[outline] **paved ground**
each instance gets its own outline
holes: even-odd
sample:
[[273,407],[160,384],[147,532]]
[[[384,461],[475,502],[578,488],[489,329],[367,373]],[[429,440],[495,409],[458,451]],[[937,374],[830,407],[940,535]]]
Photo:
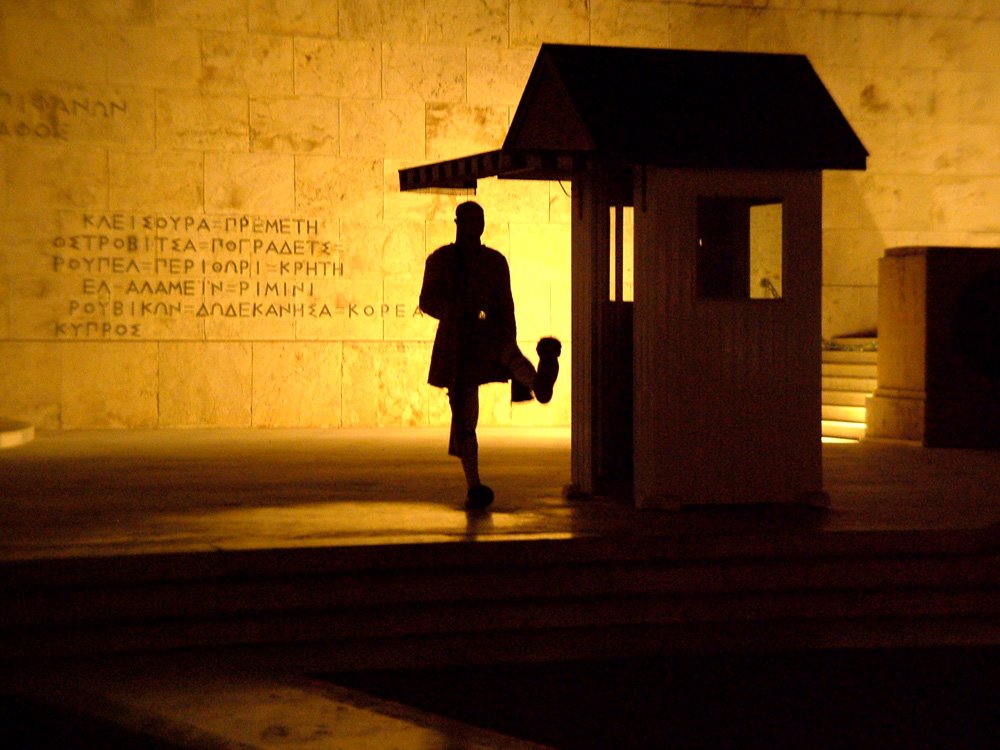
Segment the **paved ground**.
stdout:
[[[488,430],[481,432],[483,476],[498,492],[490,514],[465,514],[460,468],[445,452],[445,430],[379,430],[308,430],[102,431],[41,433],[31,442],[0,450],[0,560],[211,550],[574,537],[581,535],[723,533],[809,528],[829,531],[930,530],[974,529],[1000,523],[1000,451],[958,451],[885,443],[824,446],[825,486],[831,498],[831,510],[784,513],[741,510],[638,511],[620,500],[563,500],[562,488],[569,480],[569,430]],[[0,678],[0,718],[9,747],[89,747],[132,747],[517,747],[517,742],[460,724],[462,720],[571,747],[567,738],[529,731],[531,722],[496,727],[478,715],[454,713],[458,723],[291,674],[243,674],[237,664],[208,662],[202,653],[189,657],[139,655]],[[978,747],[977,739],[994,725],[962,716],[965,743],[953,743],[952,724],[933,718],[923,723],[955,747]],[[908,727],[928,711],[926,690],[901,709],[899,726]],[[886,668],[876,662],[867,699],[884,705]],[[830,710],[828,694],[814,706],[797,707],[808,730]],[[858,726],[887,721],[885,710],[851,719],[847,701],[835,714]],[[675,723],[653,722],[658,731],[684,731],[687,709],[669,704]],[[985,708],[962,692],[943,692],[942,707],[959,700],[978,711]],[[446,714],[468,690],[461,687],[429,710]],[[742,723],[771,747],[782,746],[759,725]],[[613,683],[642,687],[643,679],[631,672]],[[529,719],[551,695],[529,699]],[[577,728],[578,706],[573,706],[563,727]],[[428,691],[427,674],[411,679],[421,693]],[[573,680],[610,666],[585,665]],[[968,683],[949,652],[944,663]],[[706,703],[728,702],[725,695],[706,693]],[[542,677],[531,671],[524,685],[533,687]],[[804,685],[815,684],[815,670],[809,665]],[[648,693],[670,699],[657,678],[658,689]],[[495,696],[512,692],[510,685],[497,685]],[[769,706],[773,693],[757,686]],[[968,657],[982,665],[983,651]],[[984,707],[995,716],[995,701]],[[654,705],[657,718],[667,709]]]
[[717,532],[791,523],[829,530],[968,529],[1000,523],[1000,451],[929,449],[907,444],[873,442],[824,446],[825,486],[832,499],[830,511],[789,516],[729,511],[639,511],[620,501],[599,500],[565,501],[561,489],[570,480],[568,429],[496,429],[481,432],[482,474],[498,496],[491,513],[471,516],[462,510],[464,494],[458,462],[446,455],[447,432],[437,429],[331,430],[215,430],[43,432],[32,442],[0,451],[0,559],[36,558],[157,552],[444,541],[466,539],[560,538],[576,535],[631,533],[670,534],[701,530]]

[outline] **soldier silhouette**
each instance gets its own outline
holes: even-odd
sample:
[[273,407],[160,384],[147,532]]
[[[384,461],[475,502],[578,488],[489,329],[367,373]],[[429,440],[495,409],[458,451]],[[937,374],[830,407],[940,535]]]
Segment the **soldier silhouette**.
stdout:
[[467,485],[467,509],[484,509],[492,503],[495,493],[479,480],[477,427],[479,414],[479,385],[492,382],[512,382],[512,401],[527,401],[534,397],[541,403],[549,403],[558,373],[561,344],[556,338],[542,338],[536,348],[540,358],[537,370],[517,347],[515,317],[508,264],[503,254],[480,243],[485,224],[483,208],[471,200],[456,207],[456,242],[437,249],[427,258],[419,302],[421,310],[439,321],[432,352],[428,381],[431,385],[447,389],[452,416],[449,443],[449,454],[460,458]]

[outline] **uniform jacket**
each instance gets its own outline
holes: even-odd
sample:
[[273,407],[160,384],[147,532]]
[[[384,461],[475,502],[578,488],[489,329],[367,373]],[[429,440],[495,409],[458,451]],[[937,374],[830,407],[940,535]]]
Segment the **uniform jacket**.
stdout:
[[452,388],[460,377],[465,383],[479,385],[490,382],[503,382],[511,379],[510,371],[500,362],[504,348],[516,341],[516,327],[508,263],[501,253],[484,245],[451,245],[440,247],[427,258],[419,302],[421,310],[439,321],[432,352],[428,382],[437,387]]

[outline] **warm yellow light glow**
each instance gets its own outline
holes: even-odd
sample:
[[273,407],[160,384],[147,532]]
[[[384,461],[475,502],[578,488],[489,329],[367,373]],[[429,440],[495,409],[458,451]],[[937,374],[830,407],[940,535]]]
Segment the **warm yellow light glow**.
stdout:
[[630,206],[609,206],[609,300],[630,302],[634,300],[633,290],[634,260],[634,208]]
[[750,283],[749,298],[760,299],[780,298],[782,294],[782,217],[783,213],[781,202],[751,205],[749,210],[750,224]]

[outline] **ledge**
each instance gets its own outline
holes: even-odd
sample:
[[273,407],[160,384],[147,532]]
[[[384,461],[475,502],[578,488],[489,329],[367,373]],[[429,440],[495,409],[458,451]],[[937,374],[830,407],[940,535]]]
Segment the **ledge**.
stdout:
[[0,449],[15,447],[33,441],[35,434],[34,426],[28,423],[4,418],[0,417]]

